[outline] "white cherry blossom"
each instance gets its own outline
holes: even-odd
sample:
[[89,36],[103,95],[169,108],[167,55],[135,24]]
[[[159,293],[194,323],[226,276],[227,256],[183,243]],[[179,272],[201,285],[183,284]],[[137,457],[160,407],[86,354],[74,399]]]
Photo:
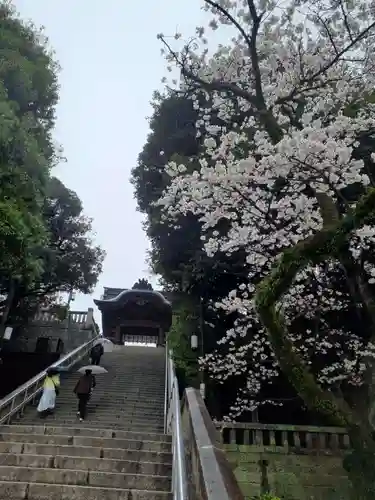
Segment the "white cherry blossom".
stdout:
[[[260,401],[259,395],[263,385],[279,375],[278,364],[265,331],[257,316],[254,304],[255,286],[269,273],[282,251],[322,229],[321,194],[329,198],[337,207],[339,217],[353,209],[354,203],[345,197],[345,188],[356,185],[366,189],[372,182],[364,161],[355,154],[362,138],[372,138],[375,131],[375,107],[370,98],[375,87],[374,47],[375,37],[375,2],[366,0],[295,0],[279,2],[272,0],[205,0],[202,5],[212,16],[206,27],[199,27],[187,44],[173,47],[164,35],[158,35],[164,46],[168,67],[173,63],[181,73],[179,90],[187,93],[199,115],[196,125],[197,136],[205,135],[194,172],[186,166],[171,162],[165,168],[172,181],[157,203],[162,206],[165,220],[169,222],[182,215],[195,214],[202,223],[202,244],[208,256],[214,259],[217,254],[233,255],[240,250],[246,253],[246,281],[215,305],[216,309],[235,316],[234,324],[218,342],[217,349],[200,360],[201,366],[220,382],[246,373],[247,382],[240,391],[227,418],[232,419],[260,404],[281,404],[277,399]],[[356,314],[363,320],[363,302],[352,294],[341,262],[332,259],[301,271],[278,305],[284,313],[294,347],[316,375],[318,382],[333,390],[346,385],[362,385],[365,371],[375,356],[375,346],[367,336],[345,318]],[[375,248],[375,227],[365,226],[354,232],[348,245],[350,258],[370,285],[375,283],[375,269],[371,254]],[[210,31],[224,28],[232,37],[225,46],[209,47]],[[348,112],[348,105],[357,105],[356,112]]]

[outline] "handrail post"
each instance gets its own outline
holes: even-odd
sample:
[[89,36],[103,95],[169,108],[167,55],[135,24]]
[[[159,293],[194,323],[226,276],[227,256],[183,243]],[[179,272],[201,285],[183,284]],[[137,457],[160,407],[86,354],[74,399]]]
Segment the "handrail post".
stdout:
[[178,382],[175,371],[174,364],[172,357],[172,351],[169,350],[166,344],[165,403],[165,433],[170,433],[172,437],[172,490],[173,500],[189,500],[187,474],[181,417],[181,413]]
[[168,345],[166,341],[165,350],[165,379],[164,410],[164,432],[166,435],[167,431],[167,424],[168,404],[168,399],[169,395],[168,384],[169,379],[168,370]]

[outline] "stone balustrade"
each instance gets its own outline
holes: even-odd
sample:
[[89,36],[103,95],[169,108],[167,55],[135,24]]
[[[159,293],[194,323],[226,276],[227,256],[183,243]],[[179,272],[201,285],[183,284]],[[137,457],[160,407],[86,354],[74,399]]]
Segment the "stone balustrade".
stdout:
[[276,447],[284,449],[293,449],[311,451],[317,451],[337,452],[350,449],[350,442],[349,437],[345,429],[337,427],[305,426],[291,425],[262,424],[258,423],[222,423],[215,424],[221,435],[223,444],[228,445],[239,445],[263,447]]
[[69,318],[72,323],[83,324],[85,324],[87,319],[88,313],[88,311],[70,311],[69,314]]
[[[93,325],[93,308],[88,308],[88,311],[69,311],[68,321],[73,324],[80,325],[84,325],[88,327]],[[36,313],[33,319],[34,322],[49,323],[60,323],[66,320],[62,320],[56,315],[47,310],[41,310]]]

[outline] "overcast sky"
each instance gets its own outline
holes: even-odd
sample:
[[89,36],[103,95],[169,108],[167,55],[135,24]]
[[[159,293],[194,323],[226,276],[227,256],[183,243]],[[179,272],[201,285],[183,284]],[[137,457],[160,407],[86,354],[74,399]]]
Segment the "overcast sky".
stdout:
[[165,63],[160,53],[160,43],[155,36],[160,32],[172,35],[178,30],[188,35],[194,33],[195,27],[203,22],[204,14],[200,9],[201,0],[146,0],[142,1],[118,0],[13,0],[23,19],[30,19],[38,26],[43,26],[62,68],[59,79],[61,87],[59,104],[57,110],[56,140],[63,146],[67,162],[59,166],[54,173],[70,188],[76,191],[84,205],[85,214],[93,218],[97,241],[107,252],[103,273],[93,296],[77,296],[71,309],[84,310],[93,306],[92,298],[99,298],[104,286],[129,287],[140,277],[150,278],[145,260],[148,242],[141,226],[141,216],[137,211],[129,176],[148,134],[147,116],[151,115],[150,101],[154,90],[161,87],[160,79],[166,74]]

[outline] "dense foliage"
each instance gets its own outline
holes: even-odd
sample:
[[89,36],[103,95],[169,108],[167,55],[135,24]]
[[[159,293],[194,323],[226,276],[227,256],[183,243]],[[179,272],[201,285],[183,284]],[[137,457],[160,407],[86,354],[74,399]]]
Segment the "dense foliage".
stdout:
[[8,2],[1,2],[0,7],[0,259],[0,291],[5,298],[2,304],[2,325],[6,322],[10,314],[16,316],[28,316],[37,304],[60,291],[77,290],[87,293],[91,291],[99,276],[104,255],[101,249],[93,245],[91,238],[91,222],[83,216],[81,203],[76,194],[67,189],[61,182],[51,176],[52,169],[60,159],[60,153],[52,138],[55,118],[55,109],[58,99],[57,65],[42,33],[32,25],[23,22]]
[[200,378],[199,380],[198,359],[199,353],[192,351],[190,338],[192,332],[197,331],[199,321],[194,307],[186,301],[183,301],[174,307],[173,314],[173,319],[171,328],[168,334],[168,346],[172,351],[177,375],[179,382],[179,388],[182,396],[185,387],[199,387]]

